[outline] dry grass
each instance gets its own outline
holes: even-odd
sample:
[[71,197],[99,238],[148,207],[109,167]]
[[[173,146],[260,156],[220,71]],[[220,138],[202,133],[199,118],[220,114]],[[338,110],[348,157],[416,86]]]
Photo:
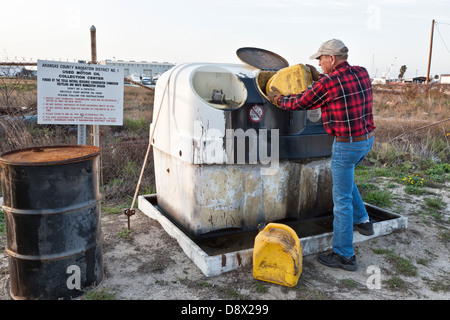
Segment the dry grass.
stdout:
[[140,87],[126,86],[124,92],[124,118],[136,119],[143,119],[148,122],[151,122],[153,110],[154,92],[153,90],[147,89]]
[[374,108],[375,124],[377,128],[377,136],[374,151],[379,158],[380,153],[391,153],[390,158],[402,161],[406,158],[430,158],[450,163],[450,85],[397,84],[391,85],[374,86]]
[[374,86],[374,115],[378,118],[386,119],[396,118],[394,119],[428,122],[434,122],[450,118],[450,85],[433,85],[413,84],[393,85]]

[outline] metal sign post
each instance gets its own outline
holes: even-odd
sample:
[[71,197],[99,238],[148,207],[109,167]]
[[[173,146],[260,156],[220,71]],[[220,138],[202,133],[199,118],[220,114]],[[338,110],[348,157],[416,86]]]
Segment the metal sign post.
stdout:
[[78,125],[78,145],[86,145],[86,125]]
[[[80,123],[77,127],[78,139],[78,145],[86,145],[86,125],[80,125]],[[78,60],[78,63],[84,63],[87,61],[82,60]]]

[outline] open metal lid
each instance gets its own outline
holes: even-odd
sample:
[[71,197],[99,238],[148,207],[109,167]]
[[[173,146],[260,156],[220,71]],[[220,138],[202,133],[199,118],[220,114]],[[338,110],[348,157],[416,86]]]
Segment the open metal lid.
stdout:
[[251,47],[245,47],[238,49],[236,53],[240,60],[245,63],[260,69],[265,70],[279,70],[288,67],[289,63],[282,57],[270,51],[263,49]]

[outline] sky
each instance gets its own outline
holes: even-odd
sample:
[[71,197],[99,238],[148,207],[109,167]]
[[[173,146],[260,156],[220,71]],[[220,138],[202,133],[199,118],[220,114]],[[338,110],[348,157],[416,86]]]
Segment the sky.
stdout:
[[0,20],[0,61],[11,60],[37,61],[37,59],[75,62],[79,60],[90,60],[90,28],[93,24],[97,29],[97,59],[170,62],[178,64],[188,62],[242,63],[236,55],[236,50],[242,47],[257,47],[272,51],[285,58],[290,64],[307,63],[318,67],[317,60],[308,59],[326,41],[333,38],[342,40],[349,49],[349,64],[365,66],[373,78],[389,74],[389,78],[397,78],[401,65],[407,65],[406,78],[426,75],[430,46],[432,19],[438,21],[434,29],[431,75],[450,74],[450,0],[385,0],[375,1],[353,0],[181,0],[80,0],[74,1],[52,0],[16,0],[2,2],[2,16]]

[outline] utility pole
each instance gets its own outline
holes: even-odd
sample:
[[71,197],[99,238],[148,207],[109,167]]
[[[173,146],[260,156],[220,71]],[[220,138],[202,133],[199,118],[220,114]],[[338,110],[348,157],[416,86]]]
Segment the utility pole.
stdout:
[[434,27],[435,21],[433,18],[432,23],[431,34],[430,47],[429,54],[428,65],[426,79],[426,83],[430,82],[429,81],[430,70],[431,62],[432,51],[433,39]]

